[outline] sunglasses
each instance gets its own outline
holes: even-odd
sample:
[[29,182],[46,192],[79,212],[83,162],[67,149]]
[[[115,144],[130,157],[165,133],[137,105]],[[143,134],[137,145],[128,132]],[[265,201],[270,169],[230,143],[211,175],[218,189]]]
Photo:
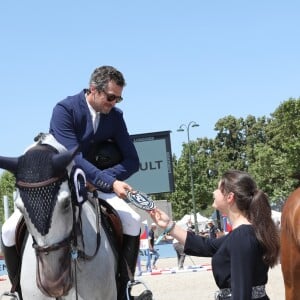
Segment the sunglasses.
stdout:
[[104,90],[100,91],[103,92],[106,96],[108,102],[111,102],[116,101],[116,103],[120,103],[123,99],[121,96],[117,96],[113,94],[110,94],[104,91]]

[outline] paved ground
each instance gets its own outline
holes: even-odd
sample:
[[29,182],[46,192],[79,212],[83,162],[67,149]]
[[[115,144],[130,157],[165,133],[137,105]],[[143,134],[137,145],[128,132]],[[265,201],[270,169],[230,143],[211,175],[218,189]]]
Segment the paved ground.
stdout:
[[[177,272],[176,265],[176,258],[171,258],[159,259],[157,265],[159,270],[169,270],[173,269],[174,273],[169,272],[156,272],[156,275],[144,274],[141,276],[137,276],[136,279],[140,280],[146,284],[152,291],[154,295],[154,300],[173,300],[177,299],[186,300],[205,300],[214,299],[213,295],[217,289],[213,278],[212,273],[209,269],[210,263],[210,259],[206,258],[186,257],[185,268],[190,267],[196,268],[194,272],[187,270],[183,272]],[[280,264],[269,272],[269,281],[267,287],[267,292],[271,300],[284,300],[284,288]],[[2,276],[0,283],[0,295],[5,291],[9,290],[10,286],[7,276]],[[141,289],[143,285],[137,285],[134,292],[138,293]],[[145,266],[142,261],[142,270],[145,270]],[[204,267],[201,269],[197,267],[200,265]],[[2,297],[3,300],[8,299],[7,297]],[[23,299],[27,300],[31,299]],[[86,299],[90,300],[94,299]]]

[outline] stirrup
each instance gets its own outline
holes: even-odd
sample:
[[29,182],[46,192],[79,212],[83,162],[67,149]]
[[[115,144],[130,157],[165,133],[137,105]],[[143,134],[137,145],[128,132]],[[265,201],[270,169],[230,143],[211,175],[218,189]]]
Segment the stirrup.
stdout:
[[132,296],[135,298],[132,298],[138,300],[151,300],[153,299],[152,295],[153,296],[152,292],[150,291],[145,283],[139,280],[136,280],[132,281],[128,281],[126,291],[127,300],[133,299],[131,298],[130,292],[131,288],[132,287],[136,285],[141,284],[144,286],[145,290],[138,296]]
[[20,299],[18,292],[3,292],[5,293],[1,294],[0,298],[1,300],[3,296],[13,297],[11,299],[21,300]]

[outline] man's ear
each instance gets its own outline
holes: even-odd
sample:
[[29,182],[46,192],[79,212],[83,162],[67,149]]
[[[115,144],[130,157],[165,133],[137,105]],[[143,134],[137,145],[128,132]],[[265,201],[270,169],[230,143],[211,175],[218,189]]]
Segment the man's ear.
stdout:
[[97,90],[95,86],[91,85],[89,88],[91,94],[95,94]]

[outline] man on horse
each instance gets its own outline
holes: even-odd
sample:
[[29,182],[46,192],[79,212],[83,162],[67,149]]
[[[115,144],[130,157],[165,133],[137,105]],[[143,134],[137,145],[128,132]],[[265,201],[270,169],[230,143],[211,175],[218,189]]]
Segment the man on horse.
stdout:
[[[114,106],[122,100],[122,91],[125,84],[125,80],[121,72],[110,66],[103,66],[95,69],[91,76],[88,89],[84,89],[79,93],[61,101],[54,107],[50,125],[50,132],[60,144],[69,150],[79,146],[79,153],[74,159],[76,164],[84,170],[90,190],[96,190],[99,198],[105,200],[117,211],[122,223],[123,231],[123,239],[122,258],[120,263],[118,300],[127,299],[127,282],[133,281],[139,249],[140,217],[125,201],[128,191],[132,191],[132,187],[123,181],[139,170],[139,160],[136,150],[127,130],[122,111]],[[20,259],[15,244],[15,230],[20,214],[14,214],[2,228],[2,237],[6,263],[10,279],[14,279],[19,271]],[[104,158],[94,149],[106,142],[106,147],[112,143],[117,150],[118,154]],[[150,291],[146,290],[140,296],[134,297],[130,296],[130,299],[149,299]],[[114,153],[109,149],[110,154]]]
[[[63,145],[69,150],[80,145],[80,153],[75,158],[75,163],[84,170],[90,189],[97,189],[98,197],[107,201],[119,213],[123,228],[123,255],[124,259],[120,267],[120,287],[119,300],[126,299],[126,290],[127,284],[134,276],[139,249],[140,217],[125,201],[128,191],[132,191],[132,187],[123,181],[139,170],[139,158],[133,143],[130,137],[123,116],[123,112],[115,105],[123,100],[121,94],[126,83],[122,73],[113,67],[109,66],[103,66],[95,69],[91,76],[88,89],[84,89],[79,93],[61,101],[54,107],[50,125],[50,133]],[[102,143],[107,143],[106,148],[112,143],[117,147],[120,156],[115,152],[113,158],[102,155],[94,151]],[[110,157],[114,150],[109,150]]]

